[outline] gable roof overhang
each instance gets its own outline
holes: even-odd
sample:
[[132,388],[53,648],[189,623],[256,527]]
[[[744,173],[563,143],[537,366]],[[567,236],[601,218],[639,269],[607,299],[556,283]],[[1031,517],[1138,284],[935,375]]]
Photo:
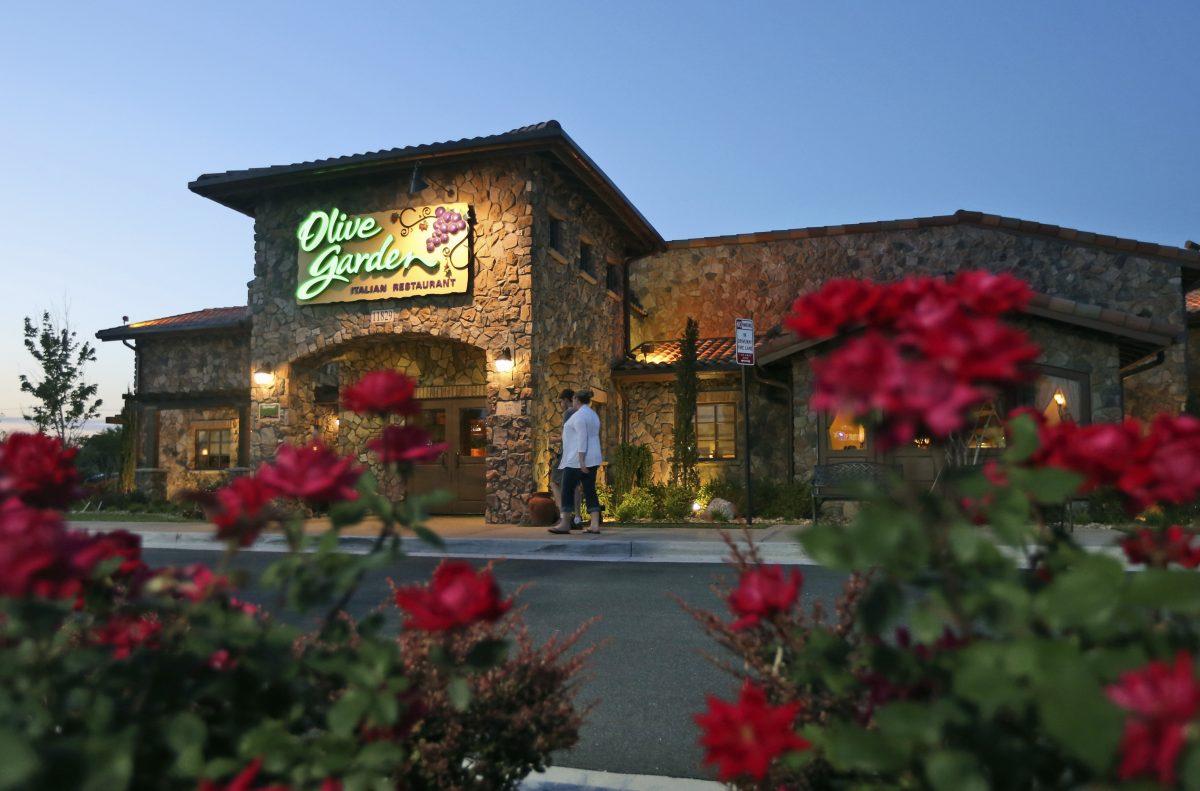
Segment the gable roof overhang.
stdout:
[[94,336],[101,341],[125,340],[151,336],[160,336],[198,333],[209,334],[237,334],[249,331],[251,321],[249,309],[245,306],[212,308],[132,323],[100,330]]
[[547,154],[579,180],[636,242],[630,252],[640,255],[665,249],[665,240],[615,184],[563,129],[557,121],[550,120],[500,134],[397,148],[290,164],[204,174],[188,184],[191,191],[253,217],[255,201],[263,192],[322,181],[393,173],[416,167],[526,153]]

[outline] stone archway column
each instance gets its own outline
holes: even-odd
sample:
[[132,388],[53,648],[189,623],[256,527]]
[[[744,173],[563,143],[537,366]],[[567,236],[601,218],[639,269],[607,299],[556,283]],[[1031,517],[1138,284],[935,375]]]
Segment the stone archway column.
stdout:
[[527,521],[527,500],[534,489],[532,395],[529,383],[529,355],[527,350],[514,348],[515,367],[510,373],[497,372],[493,364],[495,353],[488,352],[488,417],[489,439],[485,472],[486,492],[485,521],[490,524],[521,523]]

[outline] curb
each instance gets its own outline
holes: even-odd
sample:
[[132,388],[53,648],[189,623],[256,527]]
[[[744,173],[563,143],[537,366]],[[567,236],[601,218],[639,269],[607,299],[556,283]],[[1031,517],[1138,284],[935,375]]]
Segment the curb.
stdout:
[[549,767],[545,772],[532,774],[524,779],[518,787],[523,791],[582,791],[586,789],[600,789],[605,791],[717,791],[726,787],[711,781],[636,774],[622,774],[603,771],[575,769],[560,767]]
[[[412,537],[403,537],[400,544],[406,554],[416,557],[453,557],[499,559],[567,560],[589,562],[633,562],[724,563],[728,557],[728,548],[723,542],[610,539],[484,539],[480,538],[444,539],[445,549],[440,549]],[[224,551],[224,543],[206,535],[193,532],[166,532],[159,530],[133,531],[142,537],[143,548]],[[797,542],[788,541],[757,544],[759,551],[766,562],[787,565],[813,565],[814,561],[805,554]],[[265,533],[250,547],[241,551],[262,552],[286,552],[288,547],[282,535]],[[341,536],[338,547],[346,553],[365,554],[375,540],[370,536]]]

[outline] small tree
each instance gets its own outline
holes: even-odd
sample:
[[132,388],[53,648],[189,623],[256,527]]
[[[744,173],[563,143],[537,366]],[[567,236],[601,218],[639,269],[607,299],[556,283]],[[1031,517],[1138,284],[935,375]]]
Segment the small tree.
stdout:
[[44,311],[39,328],[28,316],[24,320],[24,346],[41,366],[42,378],[35,383],[23,374],[19,374],[20,390],[34,397],[37,402],[30,413],[23,413],[24,418],[34,423],[39,431],[56,436],[64,443],[74,443],[86,421],[97,418],[102,401],[96,398],[97,385],[84,382],[83,372],[84,364],[96,361],[95,350],[88,341],[81,343],[65,318],[60,326],[52,320],[48,311]]
[[697,344],[699,331],[697,322],[689,317],[687,321],[684,336],[681,342],[681,355],[676,365],[674,438],[671,474],[672,483],[694,490],[699,486],[697,467],[698,456],[695,420],[698,388],[697,365]]

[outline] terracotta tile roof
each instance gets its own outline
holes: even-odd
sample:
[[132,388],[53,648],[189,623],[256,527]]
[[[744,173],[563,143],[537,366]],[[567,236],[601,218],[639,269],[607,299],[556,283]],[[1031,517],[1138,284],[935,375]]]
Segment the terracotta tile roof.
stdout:
[[858,223],[834,226],[823,226],[668,241],[667,249],[684,249],[774,241],[811,238],[949,226],[961,224],[992,228],[1023,234],[1047,237],[1078,244],[1091,245],[1119,252],[1167,259],[1200,269],[1200,250],[1189,247],[1175,247],[1100,234],[1048,224],[974,211],[958,210],[954,214],[906,219]]
[[1189,291],[1186,295],[1186,308],[1189,314],[1200,312],[1200,289]]
[[[613,368],[615,372],[660,372],[671,368],[681,357],[682,340],[671,340],[643,343],[631,350],[624,359]],[[699,339],[697,343],[697,361],[699,370],[737,370],[734,339],[730,337]],[[757,340],[757,347],[761,347],[767,338],[761,335]]]
[[177,315],[141,321],[101,330],[96,333],[97,338],[104,341],[134,338],[149,335],[184,332],[236,329],[243,326],[248,327],[250,322],[249,308],[245,306],[210,308]]
[[256,196],[268,189],[318,179],[409,169],[418,164],[431,165],[441,161],[525,152],[550,152],[587,186],[640,243],[639,254],[664,249],[665,242],[657,231],[615,184],[566,132],[557,120],[547,120],[498,134],[386,149],[358,154],[331,157],[295,163],[203,174],[189,184],[190,190],[243,213],[252,215]]

